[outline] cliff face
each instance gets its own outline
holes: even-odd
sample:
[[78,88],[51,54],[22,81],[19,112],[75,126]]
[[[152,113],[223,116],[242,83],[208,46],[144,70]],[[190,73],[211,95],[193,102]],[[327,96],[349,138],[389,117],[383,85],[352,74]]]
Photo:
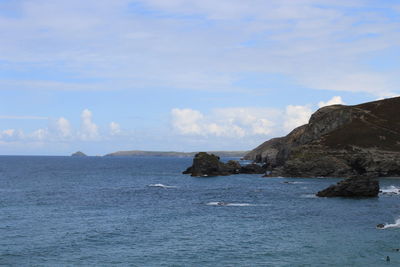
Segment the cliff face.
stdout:
[[321,108],[312,115],[308,124],[298,127],[286,136],[269,140],[247,154],[244,158],[260,162],[265,162],[275,175],[307,177],[312,176],[331,176],[344,177],[356,175],[391,176],[400,176],[400,118],[399,114],[400,108],[400,97],[392,98],[353,106],[335,105]]

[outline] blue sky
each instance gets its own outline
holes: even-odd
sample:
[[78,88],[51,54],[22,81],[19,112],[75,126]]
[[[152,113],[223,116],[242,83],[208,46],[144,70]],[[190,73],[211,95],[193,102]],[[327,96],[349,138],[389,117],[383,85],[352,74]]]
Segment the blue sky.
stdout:
[[400,41],[400,5],[399,1],[335,0],[246,0],[96,0],[0,0],[0,154],[21,154],[64,155],[80,150],[92,155],[103,154],[119,150],[164,150],[187,151],[210,150],[247,150],[272,137],[284,135],[297,126],[306,123],[311,113],[327,104],[355,104],[399,95]]

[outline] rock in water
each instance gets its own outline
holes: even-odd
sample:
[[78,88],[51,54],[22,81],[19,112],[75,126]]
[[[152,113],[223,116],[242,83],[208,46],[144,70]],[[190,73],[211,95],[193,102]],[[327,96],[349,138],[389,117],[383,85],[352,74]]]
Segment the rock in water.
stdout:
[[80,151],[78,151],[74,153],[70,156],[77,157],[83,157],[88,156],[86,154]]
[[335,185],[332,185],[316,194],[319,197],[377,197],[379,193],[379,181],[370,178],[358,177],[355,178],[349,178],[339,182]]
[[261,174],[265,173],[265,169],[257,164],[252,164],[241,166],[239,162],[231,160],[226,163],[221,162],[219,157],[213,154],[209,154],[205,152],[201,152],[196,154],[193,160],[193,165],[185,170],[182,174],[191,174],[191,176],[216,176],[237,174],[241,173],[252,174]]
[[213,154],[209,154],[205,152],[201,152],[196,154],[193,160],[193,165],[183,172],[185,174],[191,174],[191,176],[210,176],[227,175],[232,174],[229,169],[225,164],[221,162],[219,157]]

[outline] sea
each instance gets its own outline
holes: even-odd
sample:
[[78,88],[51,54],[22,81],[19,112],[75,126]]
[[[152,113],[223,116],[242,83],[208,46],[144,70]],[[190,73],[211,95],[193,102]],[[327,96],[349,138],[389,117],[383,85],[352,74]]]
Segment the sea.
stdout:
[[[378,198],[362,199],[336,198],[316,198],[315,193],[340,180],[336,178],[263,178],[259,175],[238,175],[215,177],[191,177],[180,173],[191,164],[192,158],[144,157],[53,157],[31,156],[0,156],[0,266],[7,266],[349,266],[400,266],[400,180],[387,178],[380,181],[382,192]],[[375,228],[378,223],[386,224],[384,229]]]

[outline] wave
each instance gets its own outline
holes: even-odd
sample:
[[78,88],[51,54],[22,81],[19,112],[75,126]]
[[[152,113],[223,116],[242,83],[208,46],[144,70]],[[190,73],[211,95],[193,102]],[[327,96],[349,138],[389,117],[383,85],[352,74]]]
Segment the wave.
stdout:
[[306,182],[294,181],[285,181],[281,183],[288,184],[303,184]]
[[399,195],[400,193],[400,188],[392,185],[388,187],[381,188],[380,191],[381,194],[392,195]]
[[171,186],[160,184],[151,184],[147,186],[152,187],[168,188],[177,188],[177,186]]
[[244,203],[234,203],[224,202],[220,201],[222,202],[210,202],[205,205],[212,206],[235,206],[239,207],[252,206],[258,206],[254,204]]
[[303,194],[302,193],[301,198],[319,198],[315,195],[317,194]]
[[381,227],[378,227],[379,225],[376,227],[379,229],[397,228],[400,228],[400,218],[399,218],[395,220],[395,223],[391,224],[385,224]]

